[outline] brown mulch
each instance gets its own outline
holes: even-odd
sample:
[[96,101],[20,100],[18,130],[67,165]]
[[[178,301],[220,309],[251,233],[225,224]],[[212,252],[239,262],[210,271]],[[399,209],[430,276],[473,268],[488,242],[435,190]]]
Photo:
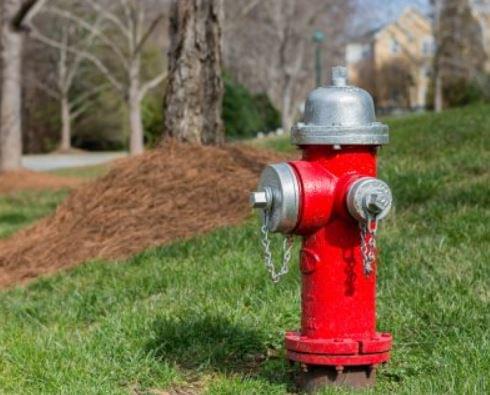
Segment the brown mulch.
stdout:
[[17,171],[5,172],[0,173],[0,194],[7,194],[21,191],[30,190],[58,189],[65,188],[73,188],[81,184],[80,180],[73,178],[64,177],[43,173],[24,170]]
[[90,259],[118,259],[128,257],[145,249],[206,232],[224,226],[237,224],[250,215],[251,210],[248,203],[249,192],[255,188],[260,172],[265,164],[286,159],[281,155],[244,146],[206,147],[185,145],[171,142],[164,147],[137,157],[120,160],[108,174],[74,191],[59,207],[54,214],[5,240],[0,240],[0,286],[5,286],[76,265]]

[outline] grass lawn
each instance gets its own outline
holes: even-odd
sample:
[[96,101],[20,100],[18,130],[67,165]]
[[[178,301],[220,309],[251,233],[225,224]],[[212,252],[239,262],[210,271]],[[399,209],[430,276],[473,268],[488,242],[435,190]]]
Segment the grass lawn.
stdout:
[[10,235],[17,230],[48,214],[52,212],[61,201],[66,197],[68,192],[65,190],[54,191],[19,192],[7,195],[0,195],[0,238],[4,238]]
[[[17,230],[48,214],[53,211],[56,207],[67,195],[69,191],[66,189],[55,191],[46,191],[18,192],[6,195],[0,195],[0,238],[7,237]],[[79,178],[83,180],[89,180],[94,179],[107,173],[110,167],[106,164],[102,165],[60,169],[49,172],[61,176]]]
[[106,174],[110,168],[110,164],[100,164],[102,165],[85,166],[59,169],[50,171],[50,173],[61,176],[68,177],[73,177],[88,180],[96,178]]
[[[270,282],[263,267],[256,220],[252,218],[243,226],[217,231],[204,237],[148,251],[128,261],[112,264],[92,262],[51,278],[38,280],[27,287],[4,291],[0,300],[0,393],[156,393],[160,391],[203,392],[213,394],[281,394],[294,390],[282,349],[283,330],[299,326],[299,275],[296,258],[291,272],[276,286]],[[427,394],[489,394],[490,356],[490,290],[489,224],[490,220],[490,106],[475,106],[438,115],[426,114],[390,121],[392,142],[381,151],[380,176],[391,185],[396,199],[395,210],[381,227],[378,305],[378,329],[392,331],[395,341],[391,363],[379,371],[376,393]],[[58,198],[54,195],[43,202],[33,197],[31,202],[40,203],[35,214],[26,214],[26,222],[50,210]],[[271,147],[288,147],[284,139],[269,139],[263,142]]]

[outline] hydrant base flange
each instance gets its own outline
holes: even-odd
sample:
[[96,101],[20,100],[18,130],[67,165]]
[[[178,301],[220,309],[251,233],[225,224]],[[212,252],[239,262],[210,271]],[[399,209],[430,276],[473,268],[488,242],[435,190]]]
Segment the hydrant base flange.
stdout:
[[388,333],[375,333],[375,335],[367,338],[357,339],[344,338],[328,339],[313,339],[303,336],[298,332],[287,332],[285,336],[285,347],[287,351],[287,356],[289,360],[302,363],[309,365],[336,366],[361,366],[359,365],[373,366],[388,361],[392,343],[392,336]]

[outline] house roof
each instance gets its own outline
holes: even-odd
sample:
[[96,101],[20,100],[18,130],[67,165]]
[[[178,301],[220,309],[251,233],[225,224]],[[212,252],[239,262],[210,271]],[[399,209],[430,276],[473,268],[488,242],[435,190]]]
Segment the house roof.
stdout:
[[402,16],[410,12],[415,14],[430,23],[431,18],[424,14],[415,7],[407,7],[399,17],[395,20],[391,21],[373,29],[371,29],[351,39],[349,43],[357,43],[362,44],[371,42],[378,33],[391,26],[396,26],[401,28],[399,22],[398,22]]

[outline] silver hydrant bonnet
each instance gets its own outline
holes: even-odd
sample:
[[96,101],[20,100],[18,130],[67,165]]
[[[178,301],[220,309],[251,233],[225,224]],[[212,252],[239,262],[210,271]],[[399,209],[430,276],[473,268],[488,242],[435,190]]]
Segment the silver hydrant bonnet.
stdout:
[[291,140],[293,144],[300,145],[383,145],[389,142],[388,126],[376,121],[373,99],[369,93],[360,88],[347,85],[347,71],[345,67],[339,66],[333,68],[332,73],[333,85],[315,89],[309,95],[306,102],[303,121],[293,126],[291,133]]

